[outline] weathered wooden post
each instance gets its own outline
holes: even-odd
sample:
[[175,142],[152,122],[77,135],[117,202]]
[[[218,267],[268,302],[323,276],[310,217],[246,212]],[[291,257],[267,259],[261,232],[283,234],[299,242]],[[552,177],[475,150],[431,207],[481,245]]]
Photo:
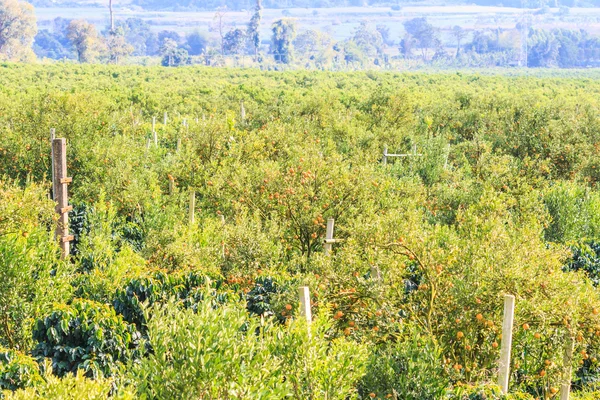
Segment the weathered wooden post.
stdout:
[[331,252],[332,248],[334,229],[334,219],[330,217],[327,221],[326,236],[324,247],[324,251],[326,256],[329,256]]
[[53,190],[56,203],[56,211],[59,215],[57,222],[56,234],[61,250],[61,255],[64,260],[69,254],[70,248],[69,243],[75,238],[69,234],[68,212],[74,208],[68,205],[68,184],[72,183],[72,178],[67,177],[66,144],[66,139],[62,138],[55,139],[52,142],[53,167],[54,175]]
[[174,177],[169,174],[168,176],[169,180],[169,194],[172,195],[174,191]]
[[498,383],[503,394],[508,393],[510,370],[510,363],[512,339],[512,331],[514,319],[514,315],[515,297],[512,295],[504,295],[504,309],[503,322],[501,346],[499,365],[499,370]]
[[242,99],[240,102],[240,117],[242,122],[244,122],[246,117],[246,114],[244,105],[244,101]]
[[388,147],[386,146],[384,146],[383,157],[382,162],[383,160],[383,165],[387,165],[387,161]]
[[310,327],[312,320],[311,304],[309,286],[303,286],[299,288],[300,310],[300,315],[304,317],[307,323],[307,329],[309,339],[311,336],[311,332]]
[[157,146],[158,142],[157,138],[156,125],[156,118],[154,115],[152,122],[152,130],[154,142],[154,145]]
[[560,392],[560,400],[569,400],[570,394],[571,383],[572,367],[572,361],[575,341],[568,330],[566,336],[566,341],[564,359],[564,375],[562,381]]
[[189,222],[190,224],[194,224],[195,220],[195,203],[196,205],[195,191],[191,190],[193,191],[190,191],[189,205]]
[[168,113],[166,112],[164,112],[163,119],[163,125],[167,125],[168,119]]
[[179,152],[181,147],[181,138],[178,138],[177,141],[176,147],[176,151]]
[[50,131],[50,135],[51,155],[51,164],[52,182],[53,186],[52,191],[52,200],[55,201],[56,197],[54,186],[55,179],[54,164],[54,153],[53,142],[55,138],[55,128],[51,128]]

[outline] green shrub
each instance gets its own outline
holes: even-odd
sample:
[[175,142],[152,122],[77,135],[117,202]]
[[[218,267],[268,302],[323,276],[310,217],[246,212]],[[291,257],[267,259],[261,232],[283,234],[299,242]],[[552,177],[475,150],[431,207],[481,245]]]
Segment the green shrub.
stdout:
[[270,355],[267,346],[274,338],[268,332],[272,327],[264,328],[265,334],[259,335],[255,334],[260,328],[256,319],[249,318],[242,304],[226,304],[215,309],[207,301],[200,304],[196,313],[179,307],[174,303],[157,305],[149,310],[152,316],[148,323],[148,331],[149,341],[153,351],[134,368],[134,379],[139,396],[154,399],[207,398],[269,399],[287,397],[290,393],[289,383],[285,381],[280,360]]
[[0,182],[0,236],[0,345],[25,351],[31,344],[31,323],[50,309],[53,302],[69,300],[71,293],[68,277],[71,267],[58,259],[58,247],[51,232],[47,232],[52,220],[52,207],[42,186],[32,185],[22,189]]
[[36,360],[17,351],[6,349],[0,349],[0,390],[15,390],[37,385],[43,381]]
[[78,400],[82,399],[91,400],[104,400],[108,398],[116,400],[132,400],[136,398],[131,391],[126,388],[121,388],[115,391],[114,381],[107,379],[101,378],[93,380],[86,377],[84,372],[80,370],[76,375],[69,374],[62,378],[48,374],[43,378],[39,384],[33,387],[5,393],[6,400]]
[[135,326],[124,322],[121,316],[116,315],[111,307],[90,301],[82,300],[76,300],[71,306],[64,305],[56,307],[54,311],[36,322],[33,332],[33,337],[37,344],[33,350],[34,357],[43,358],[51,358],[53,372],[60,377],[70,372],[75,373],[79,370],[83,370],[88,377],[112,376],[116,374],[128,360],[135,356],[140,343],[140,334],[135,330]]
[[123,316],[124,320],[135,325],[141,332],[146,333],[146,317],[143,310],[143,305],[150,307],[157,303],[166,303],[169,299],[174,298],[183,306],[195,310],[200,302],[204,301],[207,286],[211,287],[210,296],[213,303],[224,303],[227,299],[229,289],[224,281],[220,279],[213,280],[206,275],[192,272],[182,274],[158,272],[149,277],[131,278],[125,287],[117,290],[112,304],[117,313]]
[[444,368],[444,361],[442,351],[433,338],[420,334],[417,329],[407,329],[398,341],[379,344],[371,354],[365,377],[361,380],[359,386],[362,397],[367,398],[369,394],[373,393],[380,398],[384,398],[390,394],[396,398],[406,400],[439,399],[444,397],[450,382]]

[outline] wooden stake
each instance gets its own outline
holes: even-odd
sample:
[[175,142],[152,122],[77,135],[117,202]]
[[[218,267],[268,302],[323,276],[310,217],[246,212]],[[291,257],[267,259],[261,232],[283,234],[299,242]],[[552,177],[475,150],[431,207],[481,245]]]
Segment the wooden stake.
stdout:
[[310,326],[312,319],[311,305],[310,298],[310,294],[309,287],[305,286],[299,287],[300,311],[300,315],[304,317],[308,325],[308,334],[309,338],[311,337]]
[[560,400],[569,400],[570,395],[572,368],[572,362],[575,340],[567,330],[566,344],[565,348],[564,361],[564,372],[563,381],[561,385],[560,394]]
[[55,182],[54,159],[54,151],[53,142],[55,138],[55,128],[51,128],[50,130],[51,154],[51,162],[52,182],[52,200],[55,201],[56,199],[56,193],[54,188]]
[[154,115],[152,118],[152,131],[154,132],[156,129],[156,118]]
[[178,138],[177,141],[176,147],[176,151],[179,152],[181,147],[181,138]]
[[499,369],[498,383],[503,394],[507,394],[508,392],[510,372],[510,363],[512,339],[512,331],[514,319],[514,315],[515,297],[512,295],[504,295],[504,309],[503,324]]
[[158,144],[157,133],[155,128],[156,122],[156,117],[153,117],[152,125],[152,129],[154,144],[156,147]]
[[167,125],[168,120],[168,116],[167,112],[164,112],[163,119],[163,125]]
[[324,245],[324,251],[326,256],[329,256],[331,252],[332,247],[332,243],[327,241],[329,241],[333,239],[334,229],[334,219],[330,217],[327,221],[326,236],[326,241]]
[[172,195],[174,191],[174,178],[171,176],[169,176],[169,194]]
[[240,117],[242,122],[244,122],[246,117],[246,114],[243,99],[240,103]]
[[196,205],[195,191],[191,191],[190,193],[189,204],[189,223],[192,224],[195,222],[195,203]]
[[384,146],[383,157],[383,165],[387,165],[387,161],[388,147],[386,146]]
[[72,210],[72,207],[68,206],[68,184],[73,180],[67,177],[66,143],[66,139],[62,138],[56,139],[52,140],[53,165],[54,177],[53,188],[56,204],[57,202],[56,211],[59,215],[57,223],[56,234],[61,250],[61,256],[64,260],[69,254],[70,248],[69,242],[75,239],[69,233],[68,212]]

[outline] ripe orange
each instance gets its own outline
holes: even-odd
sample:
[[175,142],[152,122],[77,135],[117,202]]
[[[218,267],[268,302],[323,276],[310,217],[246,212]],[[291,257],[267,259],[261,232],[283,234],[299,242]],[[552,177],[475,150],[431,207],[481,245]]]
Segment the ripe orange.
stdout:
[[483,315],[480,313],[476,315],[476,319],[479,321],[481,321],[483,319]]
[[371,393],[368,395],[372,398],[375,398],[376,396],[376,394],[375,393]]
[[522,325],[523,330],[529,330],[530,327],[529,324],[525,323]]
[[535,332],[537,333],[534,334],[534,338],[538,339],[542,338],[541,337],[540,333]]
[[287,309],[285,310],[289,310],[288,311],[292,309],[292,305],[290,304],[286,304],[285,308]]
[[338,311],[334,316],[334,319],[339,319],[344,315],[342,311]]
[[546,375],[546,371],[545,370],[541,370],[539,373],[539,374],[540,377],[544,377]]
[[593,308],[592,312],[594,315],[598,315],[600,312],[600,310],[597,308]]
[[459,340],[463,338],[464,337],[464,333],[460,331],[456,334],[457,339]]
[[493,348],[497,348],[498,347],[498,343],[497,342],[493,342],[492,345]]
[[556,394],[558,391],[558,389],[554,387],[550,388],[551,395],[552,394]]

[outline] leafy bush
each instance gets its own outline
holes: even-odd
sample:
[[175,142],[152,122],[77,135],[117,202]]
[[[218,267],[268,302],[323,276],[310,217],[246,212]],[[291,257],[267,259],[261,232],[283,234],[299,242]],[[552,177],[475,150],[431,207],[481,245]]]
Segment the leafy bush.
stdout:
[[43,382],[36,360],[17,351],[6,349],[0,349],[0,390],[15,390],[37,385]]
[[157,272],[153,276],[136,278],[131,279],[124,288],[117,290],[113,302],[114,308],[118,314],[122,315],[124,320],[137,326],[140,331],[146,333],[146,317],[143,310],[144,305],[151,306],[157,303],[166,303],[169,299],[174,298],[182,305],[187,308],[196,309],[199,303],[204,300],[207,286],[211,288],[210,295],[211,303],[224,303],[228,297],[228,289],[226,283],[221,279],[214,280],[203,274],[192,273],[182,274],[166,274],[162,272]]
[[44,318],[37,321],[33,331],[33,337],[37,344],[33,350],[34,357],[43,358],[51,358],[53,372],[60,377],[64,376],[68,373],[77,373],[81,368],[88,377],[114,376],[128,360],[135,356],[140,343],[140,334],[135,330],[135,326],[124,322],[122,317],[116,315],[114,310],[106,305],[84,300],[76,300],[71,306],[59,306]]
[[370,355],[367,373],[360,382],[359,386],[362,397],[365,398],[373,392],[378,398],[385,398],[390,394],[393,398],[410,400],[429,399],[439,399],[444,397],[450,382],[444,368],[442,349],[436,344],[434,339],[420,334],[418,329],[412,329],[408,328],[401,339],[394,343],[385,343],[378,346]]
[[84,372],[79,370],[76,375],[69,374],[62,378],[47,374],[41,382],[34,387],[19,390],[12,392],[5,393],[6,400],[44,400],[48,399],[57,400],[78,400],[84,398],[88,400],[104,400],[108,398],[119,400],[133,400],[135,397],[132,392],[125,388],[115,390],[114,381],[108,379],[100,378],[93,380],[86,377]]
[[577,243],[571,245],[572,257],[563,269],[566,271],[584,271],[596,288],[600,283],[600,242],[591,240],[588,240]]
[[[148,336],[153,352],[138,365],[134,367],[134,380],[140,396],[164,399],[195,398],[226,398],[255,399],[284,398],[290,394],[290,386],[285,381],[280,360],[270,356],[266,344],[273,340],[271,334],[258,335],[254,334],[260,328],[255,319],[248,318],[246,311],[238,304],[227,304],[215,309],[207,302],[199,305],[197,313],[177,307],[174,303],[156,306],[149,310],[152,316],[148,323]],[[268,332],[270,327],[263,330]]]
[[52,233],[48,232],[47,228],[51,223],[52,208],[43,187],[35,185],[22,189],[0,182],[0,267],[0,344],[15,349],[27,350],[31,342],[31,323],[50,309],[54,301],[68,300],[71,290],[68,280],[68,275],[71,269],[68,264],[58,260],[57,254],[59,250]]

